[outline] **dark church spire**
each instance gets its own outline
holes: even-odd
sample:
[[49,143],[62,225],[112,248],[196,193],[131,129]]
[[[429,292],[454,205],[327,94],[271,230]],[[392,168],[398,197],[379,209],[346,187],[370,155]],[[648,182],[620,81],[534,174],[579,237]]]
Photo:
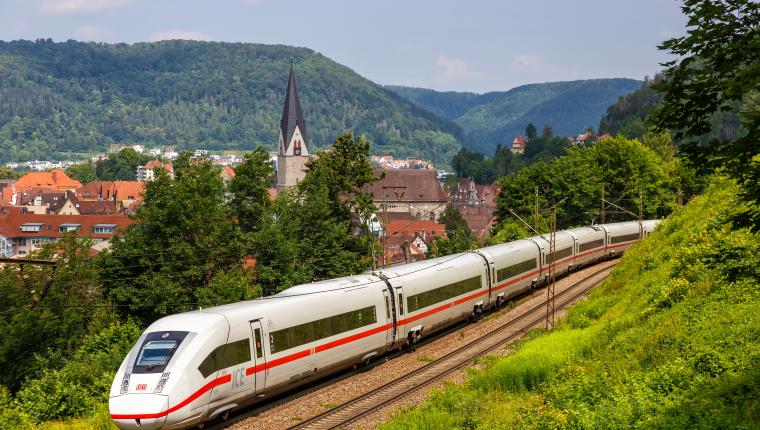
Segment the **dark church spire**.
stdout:
[[281,123],[281,131],[284,141],[285,151],[291,142],[296,127],[298,127],[303,138],[304,144],[308,148],[310,148],[306,133],[305,124],[297,90],[293,64],[293,57],[291,57],[291,64],[289,78],[286,93],[285,101]]

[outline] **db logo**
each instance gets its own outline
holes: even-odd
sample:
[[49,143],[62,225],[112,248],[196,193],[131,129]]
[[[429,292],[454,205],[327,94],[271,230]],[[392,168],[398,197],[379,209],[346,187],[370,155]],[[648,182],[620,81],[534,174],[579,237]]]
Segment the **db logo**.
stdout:
[[136,389],[136,390],[140,391],[144,391],[147,390],[147,384],[137,384]]

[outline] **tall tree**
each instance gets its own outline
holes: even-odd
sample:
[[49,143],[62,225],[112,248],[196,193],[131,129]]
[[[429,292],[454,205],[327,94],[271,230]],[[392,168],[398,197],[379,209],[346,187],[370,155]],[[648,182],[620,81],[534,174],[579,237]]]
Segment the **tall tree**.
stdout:
[[234,169],[236,175],[230,182],[228,188],[231,197],[229,204],[232,214],[236,219],[243,232],[254,232],[260,230],[266,207],[270,203],[268,190],[273,171],[268,152],[262,147],[258,147],[253,151],[245,154],[243,162]]
[[742,195],[750,204],[749,210],[737,221],[760,231],[760,143],[760,120],[757,94],[760,90],[760,3],[755,1],[733,0],[685,0],[681,10],[688,16],[688,35],[667,40],[660,47],[679,59],[664,63],[667,79],[657,86],[664,94],[662,104],[655,114],[655,121],[658,126],[675,131],[676,137],[693,139],[712,130],[711,116],[716,112],[736,110],[740,106],[743,124],[747,132],[743,136],[733,140],[713,141],[708,147],[698,147],[694,141],[683,146],[694,166],[724,167],[742,186]]
[[439,217],[438,222],[446,225],[446,236],[442,238],[438,237],[434,239],[428,252],[428,257],[437,257],[466,251],[472,248],[475,244],[475,237],[459,210],[449,203]]
[[113,239],[111,251],[102,254],[102,269],[104,286],[108,297],[115,303],[131,307],[131,314],[148,321],[159,316],[203,306],[232,302],[250,297],[253,293],[248,284],[247,274],[241,271],[243,248],[237,226],[230,218],[223,183],[217,168],[207,160],[193,160],[186,152],[174,162],[174,179],[163,169],[157,169],[155,178],[147,183],[143,203],[137,210],[134,216],[137,223],[131,226],[124,235]]
[[547,124],[544,125],[542,133],[542,137],[547,138],[552,138],[553,136],[553,129],[551,125],[547,123]]
[[261,230],[255,235],[258,282],[265,294],[271,294],[297,283],[314,281],[361,272],[371,265],[372,247],[377,246],[364,221],[369,220],[375,209],[371,196],[362,190],[365,185],[375,180],[371,166],[368,161],[369,141],[362,137],[355,138],[348,132],[336,138],[334,146],[318,154],[308,162],[306,176],[295,188],[281,193],[274,205]]
[[526,126],[525,132],[526,136],[529,141],[532,141],[537,135],[537,130],[534,124],[530,123]]
[[97,175],[96,170],[90,162],[75,164],[66,169],[66,174],[73,179],[75,179],[84,184],[97,180]]

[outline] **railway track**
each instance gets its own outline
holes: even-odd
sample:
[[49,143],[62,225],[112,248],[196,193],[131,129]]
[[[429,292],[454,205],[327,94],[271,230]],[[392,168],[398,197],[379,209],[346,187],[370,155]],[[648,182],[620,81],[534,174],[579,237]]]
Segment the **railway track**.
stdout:
[[[518,337],[537,325],[545,321],[546,301],[543,301],[502,326],[440,358],[403,376],[376,388],[362,395],[302,422],[293,425],[290,429],[331,429],[344,427],[414,391],[437,381],[469,364],[476,358],[487,354],[499,348]],[[614,265],[596,271],[555,295],[556,309],[563,309],[605,279]]]

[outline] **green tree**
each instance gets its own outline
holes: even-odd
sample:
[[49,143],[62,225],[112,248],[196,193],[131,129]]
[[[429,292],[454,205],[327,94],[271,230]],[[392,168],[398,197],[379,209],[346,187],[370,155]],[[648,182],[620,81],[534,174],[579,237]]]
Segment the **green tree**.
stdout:
[[547,124],[544,125],[542,133],[542,137],[545,138],[552,138],[554,134],[553,133],[553,129],[551,125],[547,123]]
[[0,179],[17,179],[21,176],[20,172],[17,171],[9,167],[5,166],[0,166]]
[[347,132],[337,138],[333,147],[316,155],[307,165],[306,177],[294,188],[281,193],[274,205],[261,230],[254,237],[256,252],[258,281],[265,294],[276,292],[297,283],[314,281],[357,273],[371,266],[372,247],[377,247],[364,221],[369,220],[375,209],[370,195],[362,190],[365,185],[375,180],[371,166],[368,161],[369,143],[364,137],[354,139],[351,133]]
[[97,175],[96,170],[90,162],[75,164],[66,169],[65,172],[70,178],[77,180],[83,184],[84,184],[97,180]]
[[118,181],[116,180],[132,181],[136,180],[136,167],[143,165],[149,161],[150,157],[137,153],[133,148],[125,148],[119,152],[111,155],[107,158],[99,161],[96,165],[96,172],[98,180]]
[[474,247],[476,241],[473,233],[462,216],[460,211],[452,205],[448,205],[439,217],[438,222],[446,225],[446,237],[438,237],[434,239],[427,254],[430,257],[434,257],[443,256],[466,251]]
[[32,296],[22,279],[17,265],[6,265],[0,272],[0,329],[3,333],[0,339],[0,383],[16,391],[25,379],[37,376],[46,369],[58,367],[76,348],[84,335],[92,331],[96,331],[112,320],[113,315],[106,309],[88,308],[103,303],[96,260],[91,252],[92,240],[78,239],[73,235],[69,235],[57,242],[48,244],[32,256],[38,258],[56,260],[58,265],[53,273],[49,267],[24,266],[24,274],[29,278],[29,285],[39,294],[44,286],[52,279],[48,290],[38,305],[32,309]]
[[[194,160],[185,152],[174,163],[174,179],[165,170],[157,169],[155,178],[147,183],[143,203],[134,214],[136,224],[132,225],[124,235],[113,239],[111,251],[102,254],[102,268],[104,288],[108,298],[118,305],[130,306],[129,313],[147,322],[160,316],[196,308],[232,302],[248,298],[256,293],[249,287],[250,275],[241,270],[244,251],[238,227],[229,215],[223,182],[216,167],[207,160]],[[237,281],[229,282],[232,275],[237,276]]]
[[675,131],[677,138],[694,139],[713,130],[713,115],[719,111],[739,111],[745,131],[743,136],[734,139],[714,140],[707,147],[699,147],[694,140],[683,146],[693,166],[702,169],[724,167],[741,185],[743,198],[750,203],[747,213],[738,218],[738,222],[760,231],[760,118],[756,115],[758,103],[757,94],[760,90],[760,5],[753,1],[730,0],[712,1],[704,0],[685,0],[681,10],[688,16],[688,35],[667,40],[660,47],[679,59],[664,63],[667,79],[657,86],[665,94],[661,105],[654,115],[657,126]]
[[248,233],[258,231],[261,227],[266,208],[270,201],[268,192],[270,179],[273,174],[273,170],[268,153],[263,147],[258,147],[253,151],[245,154],[243,162],[235,168],[235,176],[230,182],[228,188],[230,195],[230,200],[229,204],[232,214],[236,219],[242,231]]
[[526,126],[525,132],[526,136],[528,140],[528,141],[532,141],[537,135],[537,130],[534,124],[530,123]]

